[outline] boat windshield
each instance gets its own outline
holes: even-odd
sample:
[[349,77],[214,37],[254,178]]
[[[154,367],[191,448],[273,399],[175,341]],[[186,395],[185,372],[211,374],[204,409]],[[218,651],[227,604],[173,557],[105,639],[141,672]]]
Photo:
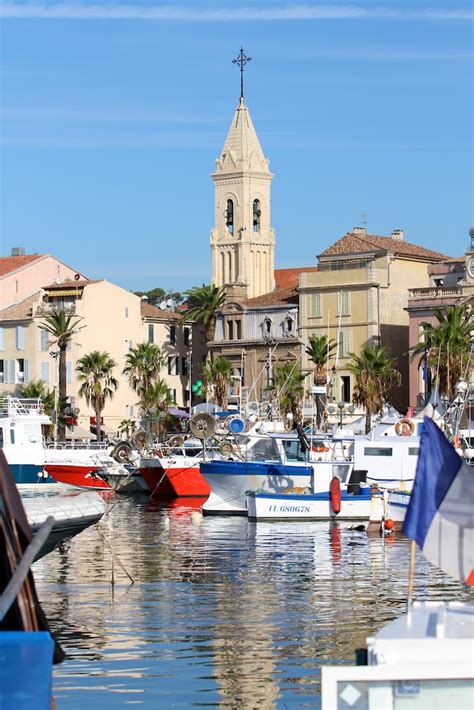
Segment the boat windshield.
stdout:
[[302,449],[300,439],[283,439],[281,440],[284,453],[285,461],[296,461],[303,462],[307,460],[306,452]]
[[279,461],[280,459],[277,445],[275,440],[269,437],[263,437],[255,439],[250,438],[249,442],[245,448],[245,458],[249,461]]

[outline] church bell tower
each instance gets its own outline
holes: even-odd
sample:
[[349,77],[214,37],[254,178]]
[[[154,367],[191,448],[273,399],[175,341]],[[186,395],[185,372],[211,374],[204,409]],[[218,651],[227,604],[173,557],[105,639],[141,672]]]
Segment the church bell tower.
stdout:
[[234,61],[241,69],[241,95],[226,139],[212,176],[215,188],[215,220],[210,239],[212,260],[212,285],[225,287],[228,297],[238,299],[252,298],[274,290],[274,263],[275,233],[271,226],[271,181],[273,176],[269,169],[269,162],[264,155],[244,99],[243,90],[243,72],[245,64],[250,60],[241,49],[238,57]]

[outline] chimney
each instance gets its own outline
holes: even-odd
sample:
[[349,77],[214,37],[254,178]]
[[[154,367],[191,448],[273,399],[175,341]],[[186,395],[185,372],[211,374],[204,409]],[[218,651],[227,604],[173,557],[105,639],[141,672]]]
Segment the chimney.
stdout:
[[362,227],[359,226],[355,227],[354,227],[352,231],[353,234],[365,235],[367,232],[366,227]]
[[21,247],[12,247],[11,252],[11,256],[21,256],[25,255],[25,248]]
[[391,238],[399,241],[403,241],[404,239],[404,230],[402,229],[394,229],[391,234]]

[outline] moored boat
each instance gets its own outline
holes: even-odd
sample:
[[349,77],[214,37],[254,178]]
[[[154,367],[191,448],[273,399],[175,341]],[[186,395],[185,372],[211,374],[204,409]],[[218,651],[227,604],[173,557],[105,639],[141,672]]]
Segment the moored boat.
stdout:
[[78,534],[88,527],[98,522],[105,513],[106,506],[104,501],[98,493],[93,491],[74,491],[58,486],[57,491],[50,491],[36,490],[22,493],[22,503],[33,534],[37,531],[48,517],[52,517],[54,520],[52,528],[36,559],[38,559],[51,551],[60,543]]

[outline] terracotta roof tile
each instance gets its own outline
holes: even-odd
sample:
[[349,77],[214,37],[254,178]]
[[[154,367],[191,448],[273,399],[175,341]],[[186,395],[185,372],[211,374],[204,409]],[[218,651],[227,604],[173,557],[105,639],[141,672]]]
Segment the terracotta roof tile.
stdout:
[[283,269],[278,269],[274,271],[275,282],[276,286],[274,291],[249,299],[244,300],[243,304],[248,307],[261,307],[294,304],[298,304],[299,297],[298,296],[299,278],[301,273],[314,272],[319,270],[316,265],[311,267],[298,267]]
[[181,318],[181,314],[174,311],[168,310],[163,310],[156,306],[145,301],[141,301],[140,307],[141,311],[141,316],[145,318],[150,318],[164,320],[178,320]]
[[0,311],[0,321],[21,321],[30,319],[32,316],[34,304],[38,302],[40,298],[41,291],[39,291],[19,303],[10,306]]
[[276,269],[274,272],[274,276],[276,285],[276,289],[280,289],[297,288],[299,285],[299,277],[301,273],[318,271],[318,266],[313,266],[311,267],[299,267],[283,269]]
[[17,270],[37,260],[42,259],[47,255],[44,254],[33,254],[29,255],[22,255],[16,256],[0,257],[0,277]]
[[320,254],[322,257],[327,256],[344,255],[377,251],[384,251],[393,252],[398,255],[405,256],[410,256],[431,261],[441,261],[447,258],[445,255],[405,241],[387,237],[370,234],[358,234],[349,232]]
[[264,307],[291,304],[298,304],[298,293],[296,288],[291,289],[279,289],[263,295],[249,299],[244,300],[242,303],[247,307]]

